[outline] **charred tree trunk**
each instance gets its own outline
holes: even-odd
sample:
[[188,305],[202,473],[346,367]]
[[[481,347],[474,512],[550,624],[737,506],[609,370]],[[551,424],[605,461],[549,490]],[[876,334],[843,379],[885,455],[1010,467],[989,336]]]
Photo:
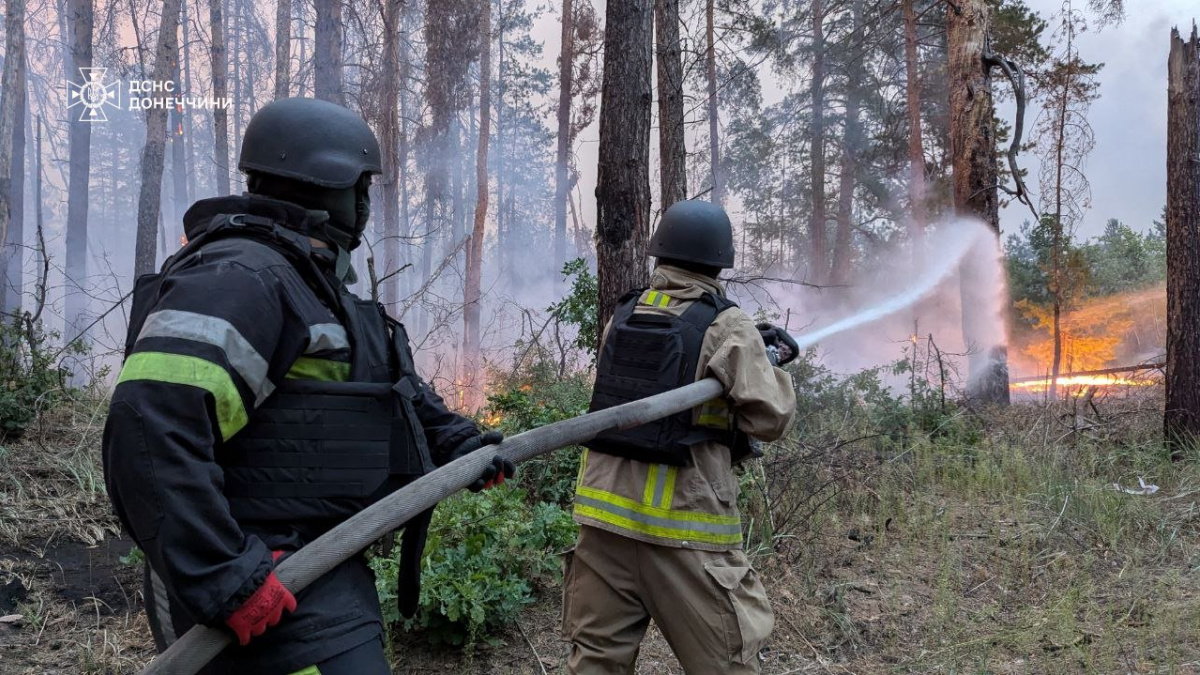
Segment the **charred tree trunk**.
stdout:
[[672,204],[687,199],[685,127],[679,12],[679,0],[655,0],[657,54],[657,71],[660,151],[660,175],[661,203],[664,210]]
[[921,87],[919,66],[917,20],[914,4],[917,0],[903,0],[906,77],[906,99],[908,130],[908,158],[910,214],[908,228],[912,249],[914,268],[919,269],[924,263],[924,238],[928,220],[925,190],[925,161],[921,120]]
[[960,266],[960,287],[964,342],[970,351],[968,394],[979,402],[1007,404],[1009,400],[1006,326],[1000,309],[992,299],[997,289],[981,277],[976,261],[991,256],[1000,257],[995,121],[989,65],[984,60],[988,21],[986,0],[962,0],[956,5],[949,5],[947,10],[950,94],[950,135],[953,170],[954,207],[959,216],[979,218],[992,230],[994,235],[975,244],[985,249],[967,258],[967,263]]
[[611,316],[620,297],[629,290],[646,285],[648,280],[646,256],[650,206],[648,162],[652,96],[652,0],[608,0],[605,25],[603,86],[601,96],[598,174],[597,181],[597,254],[599,285],[599,325],[601,332]]
[[290,64],[291,30],[291,0],[277,0],[276,13],[275,75],[274,98],[279,99],[288,98],[290,94]]
[[316,16],[314,59],[314,93],[316,98],[345,106],[342,49],[343,39],[342,0],[315,0]]
[[[22,48],[16,59],[15,87],[5,90],[13,92],[17,110],[12,139],[12,156],[8,192],[8,212],[9,216],[3,252],[0,256],[3,268],[0,278],[5,284],[2,300],[4,314],[15,315],[21,310],[23,285],[23,271],[25,165],[27,149],[26,137],[29,107],[28,102],[27,55]],[[0,199],[4,198],[3,187],[0,183]],[[0,108],[4,102],[0,100]]]
[[480,345],[480,319],[483,246],[488,205],[488,183],[487,162],[490,127],[491,47],[491,0],[480,0],[480,85],[478,141],[476,159],[476,199],[473,226],[467,246],[466,264],[466,280],[464,292],[464,370],[460,379],[469,394],[467,398],[468,407],[476,407],[482,402],[480,386],[483,382],[472,381],[481,372]]
[[1168,121],[1166,230],[1167,234],[1167,351],[1165,425],[1166,439],[1173,445],[1172,459],[1182,459],[1182,444],[1195,442],[1200,436],[1200,329],[1200,234],[1200,140],[1200,38],[1194,25],[1190,39],[1186,43],[1176,30],[1172,30],[1168,69]]
[[[91,123],[80,116],[84,110],[78,108],[72,109],[68,128],[70,141],[67,220],[65,248],[65,340],[75,340],[86,321],[83,316],[88,306],[84,287],[87,277],[87,255],[90,167],[90,153]],[[67,23],[70,31],[69,50],[71,57],[70,76],[72,80],[82,76],[81,68],[91,68],[94,18],[93,0],[69,0]]]
[[379,126],[380,140],[383,149],[384,173],[382,177],[383,263],[381,273],[383,287],[379,290],[385,306],[392,306],[399,300],[397,271],[399,267],[399,231],[398,138],[398,110],[400,81],[406,75],[400,67],[400,18],[401,0],[385,0],[384,15],[385,36],[382,81],[383,90],[382,115]]
[[715,43],[715,0],[706,0],[706,49],[705,53],[707,90],[707,109],[709,132],[710,167],[712,186],[711,201],[718,206],[724,206],[724,179],[720,156],[719,119]]
[[561,45],[559,61],[559,91],[557,113],[557,150],[556,161],[555,194],[554,262],[556,272],[562,268],[566,261],[566,229],[567,213],[570,184],[569,178],[570,126],[571,115],[574,50],[573,0],[563,0],[562,5]]
[[863,15],[862,0],[855,0],[852,7],[853,29],[850,39],[847,85],[845,122],[840,169],[837,223],[837,235],[834,243],[831,279],[835,284],[849,284],[853,252],[852,240],[854,224],[854,192],[857,180],[858,160],[861,143],[861,133],[859,116],[862,96],[863,62],[861,41]]
[[[0,240],[6,247],[2,254],[5,267],[3,278],[7,281],[8,288],[4,294],[5,310],[14,311],[20,306],[20,238],[14,243],[14,233],[19,237],[23,224],[23,193],[24,187],[22,166],[24,155],[24,117],[26,106],[25,0],[7,0],[5,15],[5,57],[3,73],[0,77]],[[17,291],[14,303],[12,296],[14,271]]]
[[[147,133],[141,161],[141,179],[138,208],[138,222],[135,253],[135,273],[139,275],[153,272],[156,263],[155,248],[155,237],[160,217],[162,180],[167,124],[167,110],[160,105],[156,105],[147,113]],[[172,55],[177,53],[178,31],[181,4],[181,0],[165,0],[163,4],[162,17],[158,35],[152,79],[161,82],[169,81],[172,75]]]
[[810,259],[808,281],[815,284],[825,283],[829,267],[826,234],[827,223],[825,197],[825,149],[824,140],[825,132],[824,109],[825,48],[824,29],[825,11],[821,0],[812,0],[813,62],[810,89],[812,109],[810,152],[811,178],[811,210],[809,226]]
[[[222,102],[228,99],[228,90],[227,81],[228,65],[223,10],[223,0],[209,0],[211,36],[211,62],[213,94],[214,98]],[[226,108],[218,105],[213,107],[214,150],[215,162],[215,184],[217,188],[217,196],[230,195],[229,145],[228,112]]]

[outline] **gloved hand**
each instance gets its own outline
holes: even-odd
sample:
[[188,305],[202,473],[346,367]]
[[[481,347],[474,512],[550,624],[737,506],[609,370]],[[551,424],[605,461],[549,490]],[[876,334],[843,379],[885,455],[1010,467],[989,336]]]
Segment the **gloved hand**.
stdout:
[[755,325],[769,351],[773,349],[778,358],[775,365],[780,366],[786,365],[799,356],[799,346],[787,331],[772,324],[764,322]]
[[[493,457],[492,464],[486,468],[482,476],[468,487],[473,492],[478,492],[484,489],[503,484],[506,478],[511,478],[515,473],[515,463],[498,455]],[[503,434],[497,431],[488,431],[468,439],[462,443],[451,452],[448,461],[453,461],[488,445],[498,444],[503,441]]]
[[[261,586],[236,610],[226,619],[226,623],[234,632],[241,646],[246,646],[254,636],[262,635],[266,629],[279,623],[285,610],[291,612],[295,610],[297,605],[295,597],[279,580],[272,570]],[[273,563],[283,555],[283,551],[273,551],[272,556]]]

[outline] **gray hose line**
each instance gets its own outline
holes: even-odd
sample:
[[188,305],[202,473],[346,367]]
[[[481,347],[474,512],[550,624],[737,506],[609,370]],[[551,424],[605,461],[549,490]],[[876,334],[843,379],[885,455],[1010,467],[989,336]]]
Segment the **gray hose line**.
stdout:
[[[321,576],[412,518],[475,481],[498,454],[518,463],[560,448],[583,443],[608,430],[633,427],[695,407],[722,394],[724,389],[716,379],[708,378],[680,388],[622,405],[554,423],[510,437],[498,446],[487,446],[431,472],[350,518],[284,560],[275,570],[280,580],[293,594],[299,592]],[[228,633],[220,629],[196,625],[144,668],[141,675],[193,675],[232,642]]]

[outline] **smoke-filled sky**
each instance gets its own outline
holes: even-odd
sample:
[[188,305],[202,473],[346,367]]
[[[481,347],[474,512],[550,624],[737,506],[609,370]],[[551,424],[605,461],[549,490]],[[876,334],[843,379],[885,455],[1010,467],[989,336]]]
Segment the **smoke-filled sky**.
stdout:
[[[1099,235],[1107,218],[1118,218],[1137,230],[1146,230],[1160,214],[1165,202],[1167,60],[1170,30],[1174,25],[1189,34],[1193,20],[1200,21],[1200,4],[1194,0],[1136,0],[1127,3],[1127,16],[1121,25],[1087,32],[1078,38],[1079,55],[1086,61],[1106,64],[1098,76],[1100,98],[1093,104],[1089,118],[1095,134],[1096,146],[1085,167],[1092,186],[1092,208],[1086,213],[1077,233],[1082,237]],[[1002,215],[1004,232],[1014,232],[1030,215],[1024,207],[1010,205]],[[1061,9],[1061,0],[1026,0],[1029,6],[1053,24],[1046,31],[1054,29],[1052,17]],[[1026,155],[1020,161],[1030,170],[1031,187],[1036,187],[1037,158]],[[1036,104],[1027,111],[1026,128],[1031,127],[1040,111]]]

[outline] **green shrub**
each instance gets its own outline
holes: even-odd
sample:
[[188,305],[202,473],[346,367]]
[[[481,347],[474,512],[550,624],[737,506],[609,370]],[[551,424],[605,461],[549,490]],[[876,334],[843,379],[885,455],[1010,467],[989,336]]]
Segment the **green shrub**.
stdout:
[[[572,546],[578,531],[568,512],[556,505],[544,503],[530,504],[524,490],[504,486],[477,494],[461,493],[441,503],[435,512],[422,564],[422,580],[419,607],[414,618],[402,621],[405,630],[421,629],[432,643],[472,646],[517,619],[522,609],[533,602],[535,583],[560,583],[560,562],[557,554]],[[394,557],[375,557],[371,563],[376,572],[378,588],[386,622],[391,626],[400,623],[396,591],[398,560]]]
[[[544,364],[532,366],[523,377],[516,377],[504,383],[507,390],[489,397],[487,421],[507,435],[512,435],[587,413],[591,393],[591,382],[586,373],[574,373],[560,378]],[[526,490],[530,499],[535,502],[546,502],[567,506],[572,501],[581,449],[575,445],[525,462],[519,467],[515,483]]]
[[21,436],[40,412],[51,407],[72,394],[67,382],[70,374],[60,358],[64,353],[78,354],[84,352],[78,343],[62,350],[53,349],[59,334],[44,331],[40,323],[30,325],[23,315],[0,325],[0,439],[11,439]]

